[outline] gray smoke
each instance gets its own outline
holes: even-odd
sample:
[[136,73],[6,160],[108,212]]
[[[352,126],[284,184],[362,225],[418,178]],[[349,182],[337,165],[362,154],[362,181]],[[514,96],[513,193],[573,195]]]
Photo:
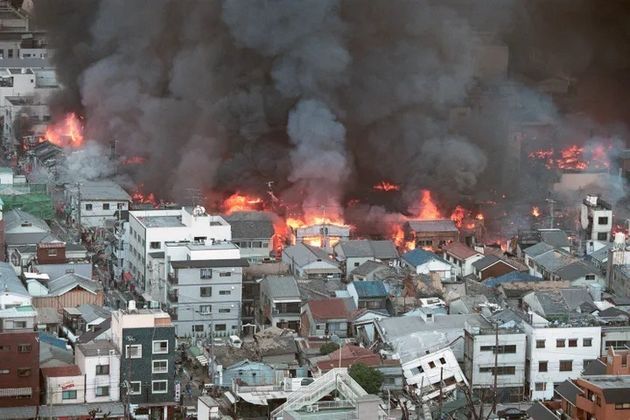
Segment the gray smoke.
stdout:
[[[630,36],[625,29],[626,9],[592,0],[566,2],[489,0],[480,3],[455,0],[306,0],[215,1],[159,0],[58,1],[38,0],[35,8],[39,23],[49,31],[52,46],[58,49],[54,59],[65,88],[54,104],[59,110],[78,109],[86,116],[88,136],[104,143],[115,142],[121,156],[143,155],[147,160],[133,180],[167,198],[186,199],[186,186],[227,193],[242,190],[263,195],[268,181],[275,181],[276,194],[306,211],[313,206],[337,207],[349,198],[370,199],[371,185],[384,179],[402,184],[404,197],[413,197],[420,188],[429,188],[449,205],[488,190],[529,193],[532,180],[522,151],[536,143],[561,142],[575,125],[564,113],[592,112],[595,127],[603,127],[630,114],[628,102],[620,99],[608,113],[609,92],[623,92],[616,84],[597,92],[597,78],[620,80],[610,75],[628,63]],[[565,79],[578,97],[594,91],[598,101],[577,100],[574,109],[564,109],[547,87],[549,78]],[[528,129],[547,125],[554,128],[533,135]],[[398,210],[409,207],[410,198]]]

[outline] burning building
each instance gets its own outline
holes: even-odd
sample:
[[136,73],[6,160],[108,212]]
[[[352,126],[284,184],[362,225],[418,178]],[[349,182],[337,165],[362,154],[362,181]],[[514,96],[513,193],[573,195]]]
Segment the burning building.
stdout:
[[299,227],[295,229],[295,237],[297,242],[302,242],[325,249],[328,252],[332,252],[334,246],[341,241],[347,241],[350,237],[350,227],[348,226],[329,223],[321,223]]
[[459,231],[453,220],[449,219],[438,219],[436,220],[411,220],[404,223],[403,230],[405,238],[413,241],[413,247],[428,248],[435,250],[451,242],[459,241]]

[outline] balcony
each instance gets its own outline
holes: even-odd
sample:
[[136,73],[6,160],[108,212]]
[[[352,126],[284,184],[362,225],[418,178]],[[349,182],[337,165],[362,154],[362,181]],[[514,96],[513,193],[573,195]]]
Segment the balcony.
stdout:
[[167,278],[168,282],[172,285],[178,285],[178,277],[174,274],[176,273],[169,273],[167,276]]
[[175,292],[171,292],[167,293],[167,300],[170,302],[174,303],[178,303],[178,294]]
[[592,401],[582,396],[578,395],[576,401],[576,407],[589,413],[592,414],[595,412],[595,403]]

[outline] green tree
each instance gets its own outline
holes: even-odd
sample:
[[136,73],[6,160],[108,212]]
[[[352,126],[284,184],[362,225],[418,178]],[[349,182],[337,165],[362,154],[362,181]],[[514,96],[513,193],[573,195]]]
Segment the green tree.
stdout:
[[358,363],[352,365],[349,370],[350,375],[364,390],[370,394],[378,394],[384,380],[383,373],[364,364]]
[[320,354],[325,355],[326,355],[333,352],[338,349],[339,349],[339,345],[333,342],[327,342],[320,346]]

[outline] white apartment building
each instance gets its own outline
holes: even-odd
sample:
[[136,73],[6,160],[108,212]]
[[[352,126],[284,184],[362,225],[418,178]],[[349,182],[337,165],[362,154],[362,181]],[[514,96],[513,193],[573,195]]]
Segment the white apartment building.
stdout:
[[120,397],[120,354],[110,341],[103,340],[78,345],[75,352],[75,361],[85,378],[85,403],[93,403],[119,401]]
[[586,363],[598,358],[601,350],[601,326],[590,326],[586,323],[574,322],[564,324],[552,323],[537,314],[529,313],[530,322],[524,322],[522,326],[527,335],[527,352],[526,387],[529,391],[529,399],[534,400],[542,400],[551,399],[554,394],[554,386],[568,379],[574,379],[580,376]]
[[[450,347],[446,347],[429,354],[411,360],[402,364],[403,375],[405,379],[406,384],[414,388],[417,395],[425,402],[440,396],[440,387],[444,396],[455,389],[461,383],[467,384],[467,381]],[[443,384],[441,388],[439,385],[442,380]]]
[[508,327],[500,326],[497,331],[489,321],[480,326],[467,326],[465,330],[464,355],[464,371],[471,385],[473,390],[488,389],[494,387],[495,371],[495,360],[496,362],[496,376],[499,400],[504,402],[515,401],[522,401],[525,380],[527,336],[519,327],[513,325]]
[[612,206],[596,195],[587,195],[581,206],[581,210],[580,221],[586,240],[599,241],[607,242],[611,239],[612,221]]
[[66,200],[72,210],[72,217],[82,226],[90,228],[98,227],[103,228],[117,220],[116,216],[118,211],[128,211],[131,200],[130,195],[119,185],[111,181],[93,181],[91,182],[84,182],[78,185],[72,185],[66,188]]
[[165,246],[166,276],[163,276],[159,288],[161,293],[160,302],[164,304],[172,318],[177,336],[204,336],[210,333],[225,336],[240,332],[243,268],[248,266],[247,259],[241,258],[240,249],[230,242],[167,242]]
[[140,289],[154,295],[151,290],[151,284],[148,284],[147,261],[149,253],[157,253],[164,252],[166,242],[176,242],[181,241],[202,243],[216,241],[231,241],[231,227],[222,217],[207,214],[203,207],[198,206],[193,208],[148,210],[130,211],[129,216],[129,224],[128,237],[123,240],[129,244],[129,250],[126,260],[126,270],[130,272]]

